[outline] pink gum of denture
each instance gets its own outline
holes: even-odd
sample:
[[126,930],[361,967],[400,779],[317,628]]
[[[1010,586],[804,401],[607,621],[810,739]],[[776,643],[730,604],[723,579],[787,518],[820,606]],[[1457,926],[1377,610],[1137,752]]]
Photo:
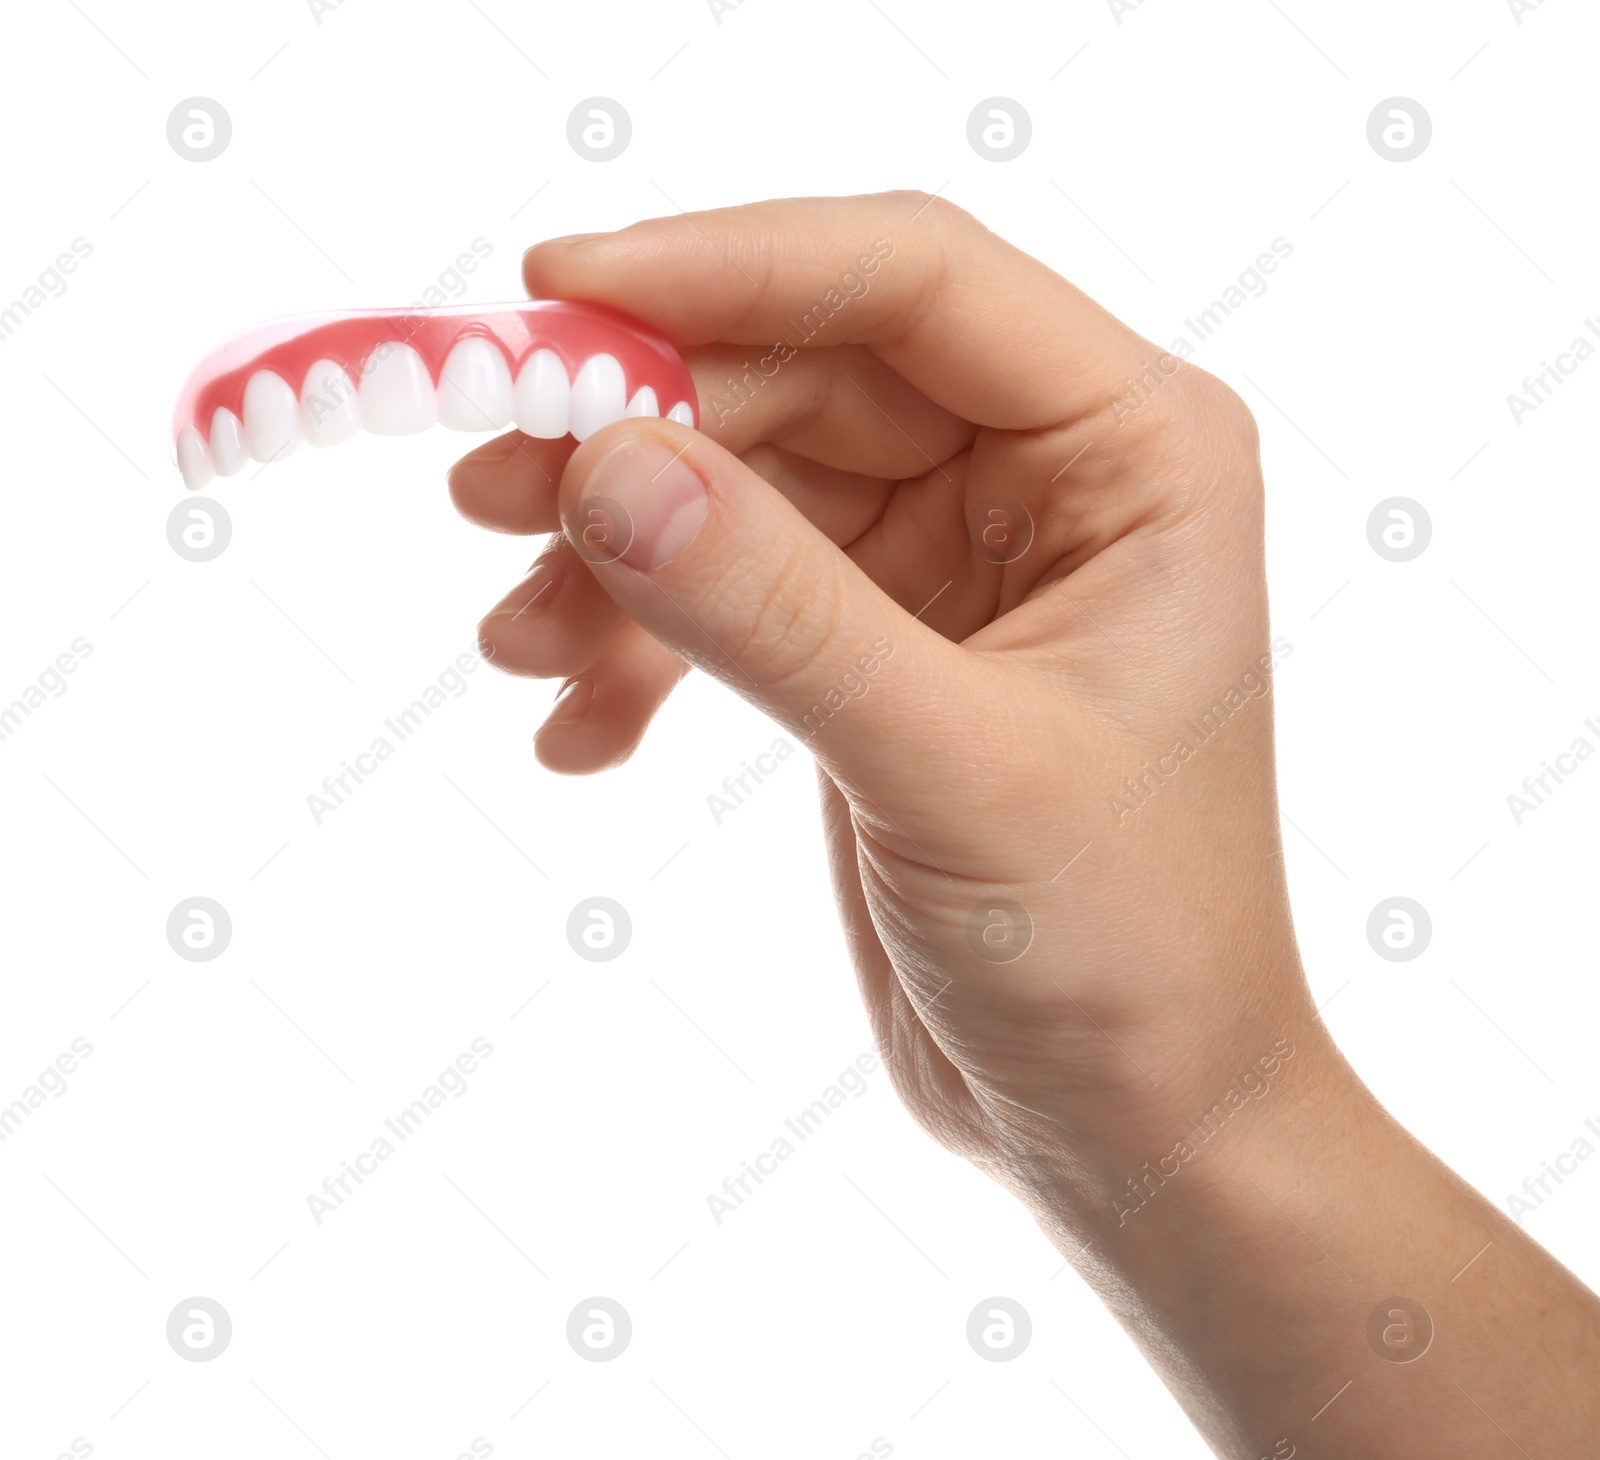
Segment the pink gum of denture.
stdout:
[[608,423],[628,417],[663,416],[693,427],[697,424],[697,397],[687,368],[675,348],[655,330],[609,307],[579,302],[542,300],[483,306],[468,305],[416,311],[371,310],[294,317],[259,326],[227,341],[196,367],[181,393],[172,425],[176,461],[188,488],[198,491],[215,475],[234,476],[251,460],[270,463],[301,445],[334,446],[362,430],[385,435],[411,434],[437,424],[461,431],[493,431],[513,424],[528,435],[550,439],[571,435],[580,442]]

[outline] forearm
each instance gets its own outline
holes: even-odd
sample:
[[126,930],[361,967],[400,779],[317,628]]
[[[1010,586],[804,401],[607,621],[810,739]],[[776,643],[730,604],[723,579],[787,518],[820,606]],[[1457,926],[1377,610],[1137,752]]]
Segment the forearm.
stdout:
[[1431,1457],[1573,1456],[1595,1452],[1600,1423],[1600,1299],[1386,1115],[1316,1025],[1290,1032],[1296,1053],[1275,1072],[1268,1093],[1219,1118],[1153,1101],[1122,1138],[1086,1156],[1045,1155],[1033,1204],[1046,1231],[1125,1324],[1219,1455],[1238,1460],[1293,1454],[1337,1460]]

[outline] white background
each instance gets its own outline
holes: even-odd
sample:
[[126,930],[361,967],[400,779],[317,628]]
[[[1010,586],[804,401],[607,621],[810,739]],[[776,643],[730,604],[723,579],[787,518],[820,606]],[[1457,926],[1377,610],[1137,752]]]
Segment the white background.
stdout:
[[[3,1452],[48,1460],[80,1438],[102,1457],[457,1457],[479,1437],[499,1455],[855,1458],[880,1437],[898,1455],[1203,1456],[1205,1448],[1115,1325],[1009,1198],[922,1136],[880,1074],[720,1227],[705,1199],[871,1043],[831,912],[809,765],[798,755],[719,827],[705,798],[776,732],[703,676],[681,688],[628,768],[584,782],[541,771],[529,745],[551,688],[483,671],[320,827],[305,798],[472,643],[477,617],[523,572],[536,546],[474,530],[452,512],[442,473],[470,440],[449,432],[353,442],[214,485],[235,535],[216,561],[184,562],[164,536],[183,491],[167,452],[171,404],[192,363],[233,331],[289,312],[409,303],[479,236],[494,246],[465,300],[518,298],[520,250],[535,238],[771,195],[938,188],[1165,345],[1278,237],[1294,254],[1195,356],[1242,391],[1264,428],[1275,632],[1294,645],[1276,678],[1289,875],[1310,974],[1333,1030],[1382,1099],[1497,1203],[1597,1119],[1592,761],[1517,826],[1505,798],[1596,719],[1594,360],[1519,426],[1505,399],[1600,313],[1594,246],[1593,7],[1553,0],[1517,21],[1506,1],[1143,3],[1118,21],[1104,0],[941,8],[894,0],[751,0],[717,20],[703,0],[545,6],[349,2],[317,21],[299,0],[230,5],[82,2],[13,7],[6,16],[4,302],[81,236],[94,252],[0,347],[8,458],[0,552],[0,703],[22,693],[80,635],[93,652],[0,749],[5,915],[0,1104],[81,1036],[94,1054],[0,1149]],[[305,1200],[477,1036],[495,1047],[469,1086],[319,1227]],[[1530,1230],[1591,1283],[1600,1283],[1600,1159],[1526,1217]],[[580,961],[564,935],[570,909],[598,893],[630,909],[634,941],[612,964]],[[616,1362],[584,1363],[565,1342],[567,1313],[591,1294],[625,1305],[635,1337]],[[1034,1341],[1013,1363],[984,1363],[965,1342],[968,1311],[997,1294],[1030,1310]],[[214,1363],[183,1363],[165,1342],[167,1313],[194,1294],[227,1308],[234,1338]],[[1430,910],[1434,940],[1415,962],[1385,963],[1366,943],[1368,912],[1398,894]],[[586,162],[566,142],[568,112],[597,93],[623,103],[635,130],[620,159]],[[196,895],[227,907],[233,941],[215,962],[183,962],[165,940],[168,912]],[[168,147],[167,114],[196,94],[220,101],[235,129],[223,156],[195,165]],[[1392,495],[1424,504],[1435,536],[1414,562],[1387,563],[1367,543],[1368,512]],[[1421,101],[1435,127],[1427,152],[1397,165],[1368,145],[1368,113],[1394,95]],[[998,94],[1027,108],[1034,137],[1014,162],[983,160],[965,138],[971,108]]]

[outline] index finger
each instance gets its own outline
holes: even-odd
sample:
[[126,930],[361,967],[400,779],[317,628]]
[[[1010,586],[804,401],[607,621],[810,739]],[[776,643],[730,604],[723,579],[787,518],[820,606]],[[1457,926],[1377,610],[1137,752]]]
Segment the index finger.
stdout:
[[681,347],[719,342],[812,348],[850,343],[866,345],[938,404],[979,424],[1008,429],[1036,429],[1067,424],[1106,408],[1159,352],[1050,268],[1000,238],[956,206],[915,191],[842,198],[784,199],[643,221],[613,233],[552,240],[529,248],[522,265],[530,296],[583,299],[608,304],[654,325]]

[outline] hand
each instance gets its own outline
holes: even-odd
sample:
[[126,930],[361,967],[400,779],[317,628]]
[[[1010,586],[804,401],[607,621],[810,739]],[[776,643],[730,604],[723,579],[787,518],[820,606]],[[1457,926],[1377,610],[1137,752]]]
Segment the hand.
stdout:
[[[451,491],[467,516],[504,532],[564,531],[479,630],[499,666],[571,679],[535,743],[546,766],[581,773],[625,759],[690,662],[717,677],[772,716],[816,757],[838,901],[877,1041],[898,1090],[927,1131],[1013,1189],[1130,1331],[1220,1455],[1349,1456],[1579,1454],[1600,1424],[1600,1305],[1585,1287],[1387,1117],[1332,1045],[1308,995],[1291,926],[1275,803],[1270,672],[1293,646],[1269,637],[1263,561],[1263,488],[1252,417],[1225,385],[1143,341],[1059,277],[944,201],[896,193],[874,198],[775,202],[639,224],[618,233],[538,245],[524,260],[531,293],[602,301],[650,321],[684,348],[701,395],[703,434],[660,420],[619,422],[577,447],[510,434],[457,464]],[[1380,1349],[1416,1312],[1427,1317],[1426,1363]]]
[[[627,756],[690,660],[766,710],[817,757],[839,903],[880,1047],[900,1094],[933,1135],[993,1170],[1062,1123],[1092,1136],[1162,1087],[1191,1092],[1202,1108],[1310,1010],[1292,948],[1274,802],[1261,480],[1252,417],[1230,389],[1133,334],[1062,279],[947,203],[903,195],[781,202],[640,224],[615,234],[538,245],[524,261],[532,295],[600,300],[650,321],[684,347],[701,398],[703,435],[660,421],[622,423],[575,447],[512,434],[466,457],[451,474],[455,501],[470,518],[507,532],[567,530],[481,625],[499,667],[574,679],[535,743],[556,770],[589,771]],[[624,503],[631,518],[610,547],[581,548],[593,495]],[[668,560],[646,569],[652,535]]]

